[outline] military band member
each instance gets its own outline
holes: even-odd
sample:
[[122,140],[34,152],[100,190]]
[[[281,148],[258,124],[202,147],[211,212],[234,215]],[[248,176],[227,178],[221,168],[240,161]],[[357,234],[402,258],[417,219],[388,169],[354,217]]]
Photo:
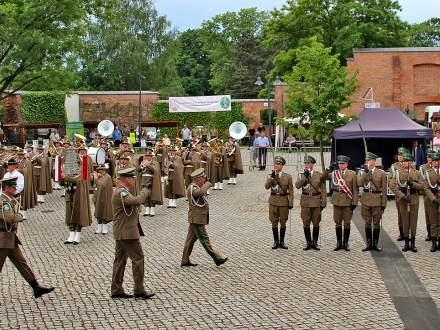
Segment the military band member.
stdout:
[[14,197],[16,194],[17,177],[8,178],[0,180],[2,191],[0,198],[0,205],[1,209],[0,216],[0,271],[1,273],[7,257],[11,261],[23,277],[33,289],[34,297],[38,298],[53,291],[54,287],[43,287],[38,283],[34,274],[27,262],[19,246],[21,243],[17,235],[18,224],[24,220],[22,216],[18,211],[19,207],[19,203]]
[[44,203],[45,199],[44,196],[48,193],[52,193],[51,168],[51,164],[48,157],[44,153],[44,147],[40,145],[37,149],[37,153],[38,155],[35,160],[34,167],[34,184],[36,188],[38,196],[37,197],[38,202]]
[[135,168],[126,168],[118,171],[118,185],[114,191],[112,197],[112,205],[114,217],[113,228],[113,234],[116,242],[111,289],[111,294],[112,298],[132,298],[133,296],[125,293],[123,287],[124,274],[127,261],[129,257],[132,263],[134,283],[134,294],[135,298],[148,299],[154,296],[154,293],[147,293],[144,287],[144,255],[140,241],[140,236],[145,236],[139,223],[139,207],[143,204],[150,193],[147,187],[143,187],[140,191],[139,195],[135,196],[130,193],[132,185],[134,186],[136,178]]
[[182,159],[184,167],[184,175],[185,187],[187,188],[191,183],[191,173],[195,170],[199,168],[200,168],[200,154],[196,151],[194,149],[194,145],[190,143],[185,150],[182,155]]
[[[431,239],[431,212],[427,212],[429,208],[433,206],[431,201],[425,193],[424,198],[424,202],[425,218],[427,234],[425,241],[430,241]],[[427,163],[420,166],[419,170],[421,175],[422,179],[426,181],[426,179],[427,171],[431,170],[433,167],[433,157],[436,153],[434,151],[430,150],[427,153]]]
[[153,158],[154,154],[152,150],[147,150],[146,154],[139,159],[138,180],[140,186],[145,185],[147,181],[150,181],[151,189],[151,194],[147,198],[144,204],[145,210],[143,216],[156,216],[156,205],[163,205],[162,189],[161,174],[161,170],[159,162]]
[[81,162],[81,165],[84,160],[85,157],[87,160],[87,177],[89,178],[88,183],[88,187],[89,187],[88,191],[93,194],[92,180],[93,182],[93,162],[92,158],[88,155],[87,154],[87,149],[85,145],[81,145],[77,150],[78,150],[78,155]]
[[106,235],[108,232],[108,223],[113,221],[113,213],[112,208],[108,206],[111,205],[113,190],[113,181],[112,177],[108,173],[108,169],[106,165],[102,164],[97,167],[96,172],[93,173],[94,178],[95,192],[94,190],[93,200],[95,208],[95,212],[94,215],[97,220],[98,225],[95,234],[101,234]]
[[21,150],[17,153],[18,159],[18,165],[17,169],[23,174],[24,178],[24,188],[21,195],[21,203],[22,213],[24,218],[28,218],[27,210],[34,208],[37,204],[37,194],[34,185],[33,177],[32,164],[30,160],[25,158],[25,154],[23,150]]
[[405,244],[402,250],[405,252],[409,250],[417,252],[415,241],[417,224],[419,201],[419,193],[424,191],[425,187],[420,174],[412,165],[413,159],[410,154],[404,154],[403,159],[402,168],[396,170],[394,176],[390,181],[390,187],[396,197],[403,227],[403,233]]
[[223,190],[223,180],[229,177],[229,170],[227,165],[227,161],[225,160],[226,152],[225,148],[222,145],[222,140],[218,139],[214,141],[215,146],[211,149],[210,160],[211,158],[210,167],[210,179],[214,186],[213,190]]
[[[406,154],[410,154],[409,150],[403,147],[399,147],[398,150],[397,158],[397,162],[393,163],[390,170],[391,179],[395,176],[396,171],[403,168],[403,155]],[[396,241],[402,241],[404,240],[403,231],[403,226],[400,213],[399,204],[396,197],[396,199],[395,200],[398,220],[399,236]]]
[[193,182],[188,188],[186,193],[189,203],[188,218],[189,226],[181,262],[181,267],[186,267],[197,266],[197,264],[191,263],[190,258],[195,243],[198,239],[206,251],[213,259],[216,265],[219,266],[225,263],[229,258],[224,257],[212,248],[206,227],[209,223],[209,206],[207,198],[207,191],[213,185],[208,181],[206,181],[205,169],[199,168],[191,174]]
[[[314,249],[316,250],[320,250],[318,244],[319,232],[319,228],[321,220],[321,211],[326,207],[327,201],[326,180],[320,172],[315,169],[316,160],[311,156],[304,156],[304,172],[299,175],[295,185],[297,189],[302,189],[302,193],[300,201],[301,211],[301,218],[303,222],[304,232],[306,243],[304,250]],[[313,239],[310,228],[311,224],[313,224]]]
[[[269,218],[271,222],[274,242],[272,249],[282,248],[283,249],[288,249],[284,242],[286,230],[286,224],[288,220],[289,210],[293,208],[293,199],[294,195],[293,188],[292,176],[282,171],[286,162],[283,157],[277,156],[275,159],[274,169],[267,179],[265,185],[265,189],[270,189],[269,206]],[[280,223],[280,229],[278,233],[278,226]]]
[[426,217],[430,219],[430,226],[429,231],[432,245],[431,252],[434,252],[440,249],[440,188],[440,154],[434,153],[431,154],[432,162],[430,168],[425,167],[424,176],[426,188],[430,191],[430,193],[425,190],[425,207]]
[[229,140],[226,146],[226,156],[228,164],[229,174],[229,179],[228,184],[237,185],[237,174],[243,174],[243,167],[240,148],[239,144],[231,137],[229,137]]
[[200,167],[204,169],[206,174],[207,174],[207,177],[210,178],[209,169],[210,156],[209,151],[209,145],[207,142],[203,142],[201,146],[200,157]]
[[324,172],[324,176],[331,180],[333,191],[332,199],[333,207],[333,218],[335,225],[337,244],[334,251],[337,251],[342,249],[349,251],[350,249],[348,244],[350,235],[353,212],[357,205],[358,201],[358,188],[356,174],[354,171],[348,169],[348,165],[350,158],[344,155],[339,155],[337,158],[338,169],[333,165]]
[[66,213],[65,222],[69,230],[69,235],[64,244],[69,244],[78,245],[80,242],[82,228],[90,226],[92,222],[89,194],[89,181],[82,179],[81,174],[74,177],[62,175],[61,184],[66,187],[66,193],[65,197],[66,205]]
[[168,153],[169,166],[168,167],[168,178],[165,184],[165,197],[169,199],[169,203],[168,208],[177,208],[177,199],[184,197],[185,193],[184,176],[183,177],[184,169],[182,159],[176,155],[177,151],[176,147],[173,146],[169,148]]
[[359,187],[363,187],[363,192],[360,199],[361,205],[361,215],[365,223],[365,231],[367,242],[367,244],[363,251],[367,251],[371,250],[382,251],[378,246],[380,231],[380,222],[387,203],[387,179],[385,171],[376,167],[376,160],[378,156],[368,151],[366,159],[368,163],[363,172],[357,179]]

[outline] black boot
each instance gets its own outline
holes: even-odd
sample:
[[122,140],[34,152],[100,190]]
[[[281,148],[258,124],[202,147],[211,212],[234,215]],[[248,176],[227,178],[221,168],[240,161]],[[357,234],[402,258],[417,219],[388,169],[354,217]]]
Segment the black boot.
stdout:
[[313,227],[313,235],[312,248],[319,251],[320,249],[318,244],[319,232],[319,226],[315,227]]
[[415,237],[411,237],[411,243],[410,248],[412,252],[417,252],[417,249],[415,245]]
[[350,251],[349,244],[348,245],[350,234],[351,229],[349,228],[344,228],[344,234],[343,247],[345,251]]
[[274,243],[272,247],[272,249],[277,249],[279,246],[279,241],[278,228],[272,228],[273,233]]
[[397,241],[402,241],[404,240],[403,231],[403,227],[401,226],[399,226],[399,238],[398,236]]
[[430,251],[433,252],[435,252],[437,249],[437,239],[433,238],[431,240],[432,246]]
[[429,227],[427,230],[427,238],[426,236],[425,241],[431,241],[431,231]]
[[372,236],[371,227],[365,227],[366,243],[366,247],[361,251],[364,252],[368,251],[372,249]]
[[280,240],[279,247],[282,249],[287,249],[289,248],[285,245],[284,241],[286,230],[286,228],[280,228]]
[[41,287],[35,279],[34,281],[30,283],[34,293],[34,297],[37,298],[41,297],[42,295],[47,294],[53,291],[55,289],[52,287]]
[[405,252],[409,250],[410,250],[409,243],[409,238],[405,237],[404,240],[405,240],[405,244],[403,248],[402,249],[403,252]]
[[306,241],[306,246],[302,249],[304,250],[308,250],[312,248],[311,236],[311,232],[310,227],[304,227],[304,233]]
[[334,251],[338,251],[342,249],[342,228],[340,227],[341,228],[336,228],[337,245],[335,249],[334,250]]
[[381,248],[378,247],[378,243],[380,234],[380,228],[374,228],[373,233],[373,244],[372,249],[379,252],[382,251]]

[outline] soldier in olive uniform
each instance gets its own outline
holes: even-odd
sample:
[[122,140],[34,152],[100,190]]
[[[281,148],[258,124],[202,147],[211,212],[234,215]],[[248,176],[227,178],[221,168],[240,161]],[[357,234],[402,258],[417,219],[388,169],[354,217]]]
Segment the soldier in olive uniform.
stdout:
[[207,191],[212,185],[206,178],[205,170],[202,167],[191,173],[192,183],[187,189],[187,196],[189,203],[188,218],[189,226],[181,262],[181,267],[190,267],[198,265],[190,262],[190,257],[195,243],[198,239],[206,251],[213,259],[216,265],[219,266],[225,263],[229,258],[224,257],[212,248],[205,226],[209,223],[209,206],[207,198]]
[[[319,227],[321,220],[321,211],[326,207],[327,199],[327,195],[325,179],[321,173],[315,170],[316,160],[310,156],[305,156],[304,161],[304,173],[300,174],[299,175],[295,185],[297,189],[302,189],[302,193],[300,201],[301,211],[301,218],[303,222],[304,232],[306,243],[304,250],[314,249],[319,251],[320,249],[318,245]],[[311,223],[313,223],[313,241],[312,238],[310,227]]]
[[[270,189],[271,191],[269,202],[269,218],[272,224],[272,228],[274,243],[272,249],[282,248],[283,249],[288,249],[284,242],[286,230],[286,224],[288,220],[289,210],[293,208],[293,200],[294,196],[292,179],[291,175],[282,171],[286,162],[283,157],[277,156],[275,159],[274,169],[265,182],[265,189]],[[280,224],[280,229],[278,233],[278,224]]]
[[[403,168],[403,155],[406,154],[410,154],[409,150],[403,147],[398,148],[397,162],[393,163],[391,167],[391,178],[393,178],[395,174],[396,171]],[[399,234],[399,238],[398,236],[397,241],[403,241],[404,238],[403,233],[403,226],[402,222],[399,208],[397,198],[395,200],[397,212],[398,220]]]
[[415,241],[417,224],[419,201],[419,193],[425,191],[425,186],[420,174],[412,165],[413,159],[410,154],[404,154],[403,159],[402,168],[395,171],[395,175],[390,181],[390,187],[396,197],[403,227],[403,233],[405,244],[402,250],[405,252],[409,250],[417,252]]
[[0,272],[1,272],[7,257],[11,261],[23,277],[29,284],[32,288],[34,293],[34,297],[38,298],[45,294],[52,292],[55,288],[51,287],[47,288],[39,285],[33,272],[29,266],[19,246],[21,243],[17,235],[18,222],[19,223],[23,221],[22,215],[18,212],[19,208],[19,202],[13,197],[16,195],[17,177],[0,180],[2,191],[0,198],[0,205],[1,209],[0,216]]
[[124,275],[127,259],[130,258],[132,263],[134,282],[134,294],[135,298],[150,299],[155,294],[146,292],[144,286],[144,255],[141,244],[139,240],[140,236],[145,236],[139,222],[139,209],[151,192],[148,186],[142,188],[138,196],[133,196],[130,192],[135,183],[136,177],[135,168],[127,168],[118,171],[119,181],[119,185],[114,191],[112,197],[112,205],[114,217],[113,228],[114,238],[116,242],[111,289],[111,294],[112,298],[132,298],[133,296],[125,293],[123,287],[123,283]]
[[365,251],[373,250],[382,251],[378,246],[380,231],[380,222],[387,203],[387,179],[385,171],[376,167],[376,160],[378,156],[368,151],[366,159],[368,163],[364,168],[364,171],[357,179],[359,187],[363,187],[363,193],[361,196],[361,215],[365,223],[365,231],[367,242],[367,246],[362,250]]
[[424,176],[426,188],[425,193],[425,206],[426,218],[430,220],[430,226],[429,230],[432,247],[431,252],[439,251],[440,245],[440,175],[440,167],[439,169],[440,161],[440,154],[432,153],[431,155],[432,159],[432,163],[429,169],[425,167]]
[[[427,195],[425,193],[424,198],[424,202],[425,218],[427,234],[425,241],[430,241],[431,239],[431,212],[428,212],[428,208],[432,207],[432,203],[429,199]],[[426,178],[427,172],[433,168],[433,157],[436,153],[434,151],[430,150],[427,153],[427,163],[420,166],[419,170],[421,175],[422,179],[426,181]]]
[[342,249],[349,251],[350,249],[348,244],[351,228],[351,223],[353,212],[357,205],[358,199],[358,188],[356,176],[356,173],[348,168],[349,157],[342,155],[337,156],[338,169],[334,168],[337,166],[333,165],[324,171],[324,176],[331,181],[333,188],[332,202],[333,204],[333,217],[335,224],[335,228],[337,240],[337,245],[334,251],[337,251]]

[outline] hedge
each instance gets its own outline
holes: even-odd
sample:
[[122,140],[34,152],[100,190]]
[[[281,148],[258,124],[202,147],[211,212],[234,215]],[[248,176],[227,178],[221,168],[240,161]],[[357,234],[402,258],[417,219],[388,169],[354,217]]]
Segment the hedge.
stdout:
[[[157,121],[170,120],[178,121],[180,129],[186,122],[189,128],[196,126],[201,126],[210,125],[218,130],[221,138],[227,138],[227,130],[230,124],[235,121],[239,121],[243,122],[247,125],[249,121],[249,118],[245,117],[240,103],[233,103],[231,107],[232,111],[209,113],[211,112],[188,113],[170,113],[169,110],[168,103],[158,103],[153,107],[152,114],[152,119]],[[177,136],[177,132],[175,128],[164,128],[166,127],[160,129],[161,135],[166,134],[171,138],[175,138]]]
[[50,92],[26,92],[21,95],[22,101],[20,112],[23,122],[31,124],[50,123],[58,123],[64,127],[67,119],[65,108],[65,92]]

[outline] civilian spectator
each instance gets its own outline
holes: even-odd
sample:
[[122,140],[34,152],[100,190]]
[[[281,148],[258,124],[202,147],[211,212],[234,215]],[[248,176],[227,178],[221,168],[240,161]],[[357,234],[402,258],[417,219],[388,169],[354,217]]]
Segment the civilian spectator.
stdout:
[[122,133],[118,126],[115,126],[114,133],[113,131],[114,142],[114,146],[118,148],[121,143],[122,139]]
[[181,131],[182,141],[183,139],[182,147],[187,147],[191,139],[191,132],[189,128],[188,129],[187,124],[184,124],[184,128]]
[[412,146],[412,155],[416,164],[416,169],[419,170],[419,167],[425,163],[425,154],[423,148],[419,145],[418,141],[414,140]]
[[50,141],[55,142],[60,140],[60,137],[56,129],[55,129],[51,130],[50,138],[49,136]]
[[89,134],[89,138],[93,140],[95,140],[97,136],[97,133],[95,128],[92,128]]
[[254,144],[255,139],[256,137],[255,135],[256,131],[254,127],[254,124],[252,124],[252,125],[249,129],[248,131],[249,135],[249,144],[248,142],[249,147],[253,146]]
[[437,152],[439,152],[440,150],[440,130],[435,130],[435,137],[433,139],[433,147],[432,149]]
[[255,145],[257,149],[258,159],[259,169],[261,170],[265,170],[266,168],[267,149],[270,145],[269,143],[269,139],[265,136],[265,132],[263,130],[260,134],[260,136],[256,139],[255,144]]
[[259,125],[257,129],[259,133],[261,133],[265,131],[265,127],[264,127],[263,123],[259,123]]
[[285,146],[290,148],[291,147],[296,143],[296,138],[290,134],[289,135],[286,139],[284,143]]
[[169,146],[171,145],[171,141],[167,134],[164,134],[163,141],[165,145],[165,146]]

